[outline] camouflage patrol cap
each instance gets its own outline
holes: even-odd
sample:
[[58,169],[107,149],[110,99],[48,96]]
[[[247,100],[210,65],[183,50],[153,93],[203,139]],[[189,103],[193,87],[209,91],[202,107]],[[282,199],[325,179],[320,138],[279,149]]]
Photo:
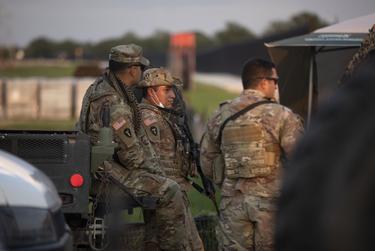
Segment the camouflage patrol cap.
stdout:
[[161,67],[162,68],[153,68],[146,70],[143,74],[143,80],[138,83],[138,87],[142,87],[161,86],[179,86],[183,83],[177,79],[173,77],[169,71]]
[[121,63],[139,63],[145,66],[149,66],[150,62],[147,58],[143,57],[143,52],[142,47],[139,46],[135,44],[128,44],[126,45],[119,45],[111,48],[109,56],[109,60],[112,60]]

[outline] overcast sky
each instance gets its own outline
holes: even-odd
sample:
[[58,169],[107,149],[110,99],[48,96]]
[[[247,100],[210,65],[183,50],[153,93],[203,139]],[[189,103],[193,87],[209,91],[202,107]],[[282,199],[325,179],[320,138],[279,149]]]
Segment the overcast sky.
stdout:
[[132,31],[141,36],[151,35],[157,29],[172,32],[199,30],[211,35],[216,31],[224,28],[226,21],[234,21],[246,27],[257,34],[261,34],[269,23],[276,20],[286,20],[292,15],[302,11],[309,11],[317,14],[328,22],[342,21],[375,12],[375,0],[265,0],[261,1],[257,0],[0,0],[0,44],[14,44],[20,46],[24,46],[36,37],[43,36],[58,40],[67,39],[72,39],[82,42],[95,42],[103,39],[121,36],[127,32]]

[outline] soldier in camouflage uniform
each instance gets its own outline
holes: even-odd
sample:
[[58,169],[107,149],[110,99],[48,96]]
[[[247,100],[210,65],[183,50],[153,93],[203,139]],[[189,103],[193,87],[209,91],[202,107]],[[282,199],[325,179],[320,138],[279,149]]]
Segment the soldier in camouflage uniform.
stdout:
[[158,234],[158,247],[145,247],[149,250],[188,250],[188,244],[186,236],[185,216],[183,196],[177,183],[165,177],[165,172],[161,169],[156,155],[147,139],[145,130],[140,121],[140,115],[135,97],[129,89],[130,86],[136,84],[140,81],[143,68],[149,65],[149,61],[142,56],[142,48],[133,44],[121,45],[112,48],[109,57],[109,69],[103,76],[98,78],[87,90],[83,100],[81,113],[77,126],[79,130],[90,135],[93,144],[97,142],[99,130],[102,126],[101,114],[104,106],[110,107],[110,124],[113,130],[114,140],[118,145],[114,156],[114,160],[106,161],[100,168],[99,174],[104,171],[116,184],[120,184],[125,189],[134,196],[150,196],[157,198],[156,219]]
[[[290,110],[274,101],[274,96],[278,81],[278,77],[273,63],[260,59],[254,59],[246,62],[242,72],[243,93],[233,100],[222,103],[208,122],[201,144],[201,162],[204,173],[220,186],[222,191],[222,199],[220,205],[221,218],[217,230],[219,245],[221,250],[234,250],[238,251],[251,250],[273,250],[273,236],[275,204],[279,191],[281,164],[281,157],[287,158],[290,154],[298,137],[304,132],[300,118]],[[237,117],[230,117],[236,114]]]
[[180,117],[173,111],[173,104],[176,97],[175,90],[181,82],[174,79],[168,71],[162,68],[152,68],[144,72],[144,77],[137,87],[143,87],[144,98],[140,106],[142,117],[142,121],[149,139],[155,150],[159,155],[163,170],[167,176],[175,181],[179,184],[184,195],[186,215],[187,235],[191,250],[204,250],[203,245],[194,222],[189,206],[187,191],[192,187],[186,177],[196,175],[196,169],[188,149],[189,145],[188,139],[180,125],[176,120]]

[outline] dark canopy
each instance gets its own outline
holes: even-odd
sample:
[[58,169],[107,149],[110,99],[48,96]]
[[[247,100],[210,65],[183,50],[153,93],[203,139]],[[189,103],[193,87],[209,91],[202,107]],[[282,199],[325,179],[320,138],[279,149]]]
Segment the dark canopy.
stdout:
[[322,99],[326,98],[333,91],[337,88],[339,80],[351,58],[360,46],[363,39],[375,22],[375,13],[373,14],[350,20],[320,29],[308,34],[265,44],[272,60],[276,64],[280,78],[280,86],[279,90],[281,103],[291,108],[305,118],[309,118],[316,108],[316,104]]

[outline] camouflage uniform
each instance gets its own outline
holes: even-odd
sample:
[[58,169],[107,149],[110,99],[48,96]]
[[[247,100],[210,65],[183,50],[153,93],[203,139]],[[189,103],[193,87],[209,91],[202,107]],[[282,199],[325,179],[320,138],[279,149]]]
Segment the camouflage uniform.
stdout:
[[[187,236],[190,244],[191,250],[204,250],[202,242],[200,238],[192,216],[187,195],[187,191],[191,188],[191,185],[185,177],[196,175],[195,166],[192,161],[191,156],[186,148],[189,143],[183,129],[176,122],[176,115],[151,104],[150,102],[144,99],[139,107],[141,112],[143,124],[145,128],[146,134],[156,152],[160,157],[161,165],[168,178],[172,179],[179,184],[184,195],[186,216],[185,221],[187,225]],[[145,78],[138,86],[142,87],[155,86],[159,83],[163,85],[172,85],[174,80],[166,70],[158,68],[146,70],[144,76],[151,72],[156,74],[151,78]],[[158,81],[158,79],[164,72],[169,76],[168,81]]]
[[281,167],[280,158],[281,154],[289,155],[298,137],[303,131],[300,119],[287,108],[276,103],[263,104],[247,112],[233,121],[228,122],[222,132],[221,143],[219,137],[219,129],[225,119],[251,104],[265,99],[263,94],[259,90],[247,89],[236,99],[223,103],[208,122],[205,134],[203,136],[201,146],[201,155],[202,167],[206,175],[213,178],[215,182],[221,186],[222,192],[222,198],[220,206],[221,220],[217,230],[219,245],[222,250],[273,250],[273,228],[274,224],[275,200],[279,193],[280,171]]
[[[84,97],[78,127],[81,131],[90,135],[93,143],[97,141],[99,130],[102,126],[101,113],[104,104],[110,105],[110,123],[113,129],[114,135],[114,140],[118,145],[115,156],[116,160],[106,161],[102,167],[112,179],[122,186],[133,195],[138,196],[150,196],[158,198],[156,212],[159,246],[163,250],[187,250],[187,245],[185,220],[183,196],[177,183],[172,180],[165,177],[154,152],[146,136],[145,131],[140,122],[134,95],[130,92],[128,87],[124,85],[125,90],[120,87],[122,83],[118,81],[113,73],[109,71],[101,77],[96,80],[88,89]],[[134,53],[133,57],[136,61],[140,61],[142,57],[141,51],[137,50],[141,47],[136,47],[129,50]],[[115,51],[111,53],[112,58],[121,57]],[[119,47],[120,53],[124,48]]]

